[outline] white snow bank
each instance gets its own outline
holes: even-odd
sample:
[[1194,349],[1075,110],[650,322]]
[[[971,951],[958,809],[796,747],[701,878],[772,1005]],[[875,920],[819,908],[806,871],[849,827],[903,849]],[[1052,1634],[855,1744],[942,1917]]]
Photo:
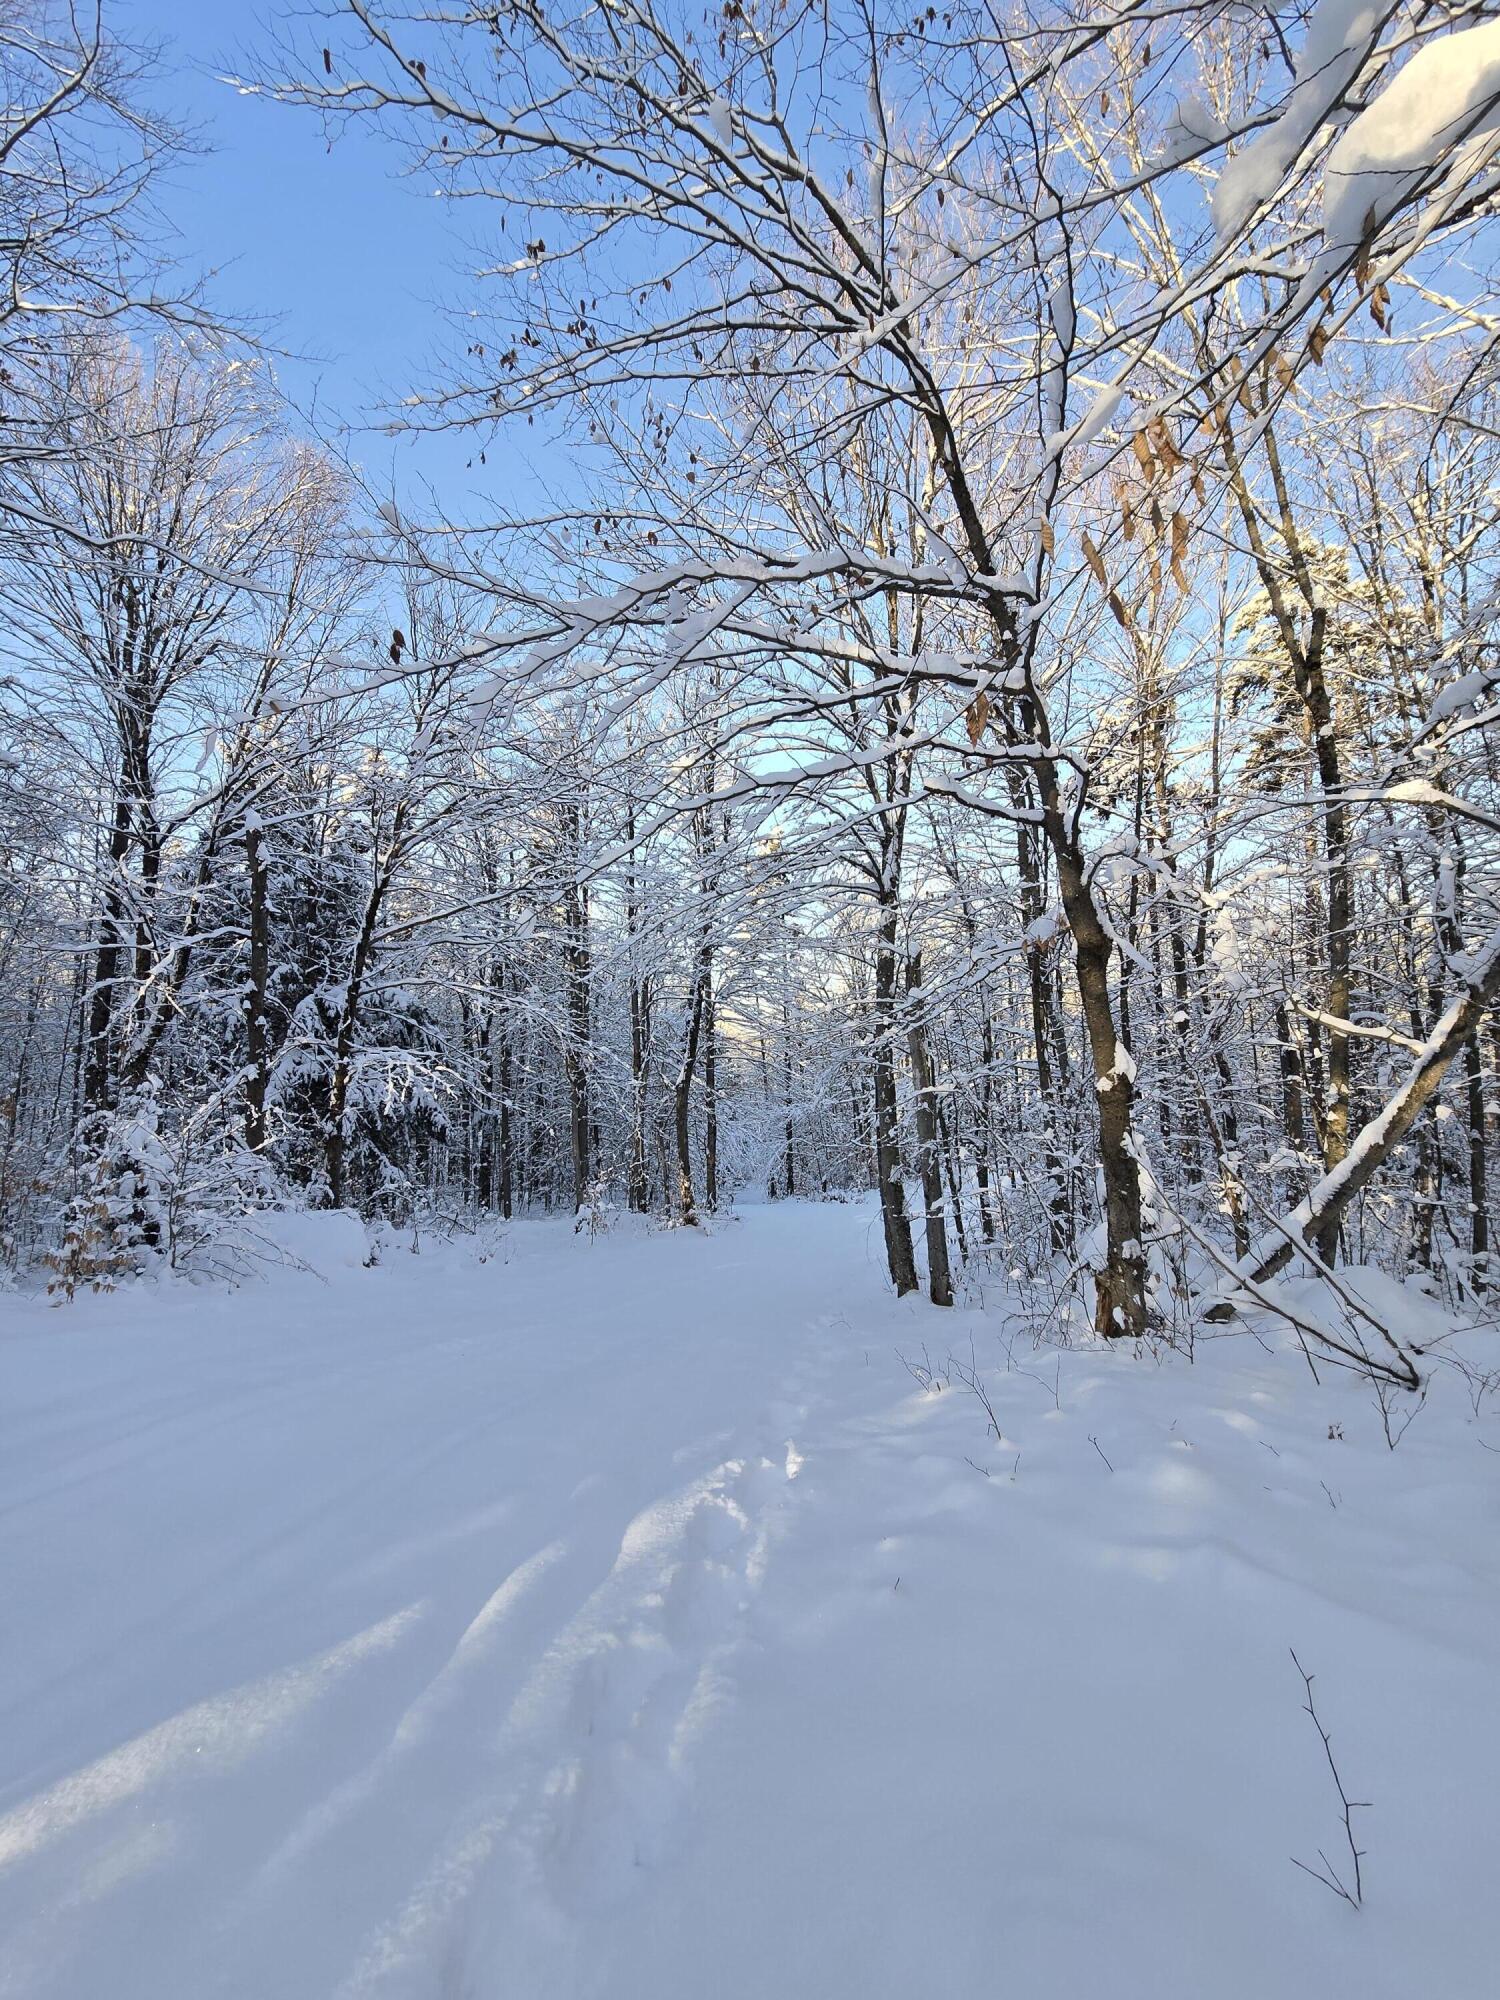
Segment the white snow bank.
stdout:
[[[41,2000],[747,2000],[944,2000],[952,1994],[1124,2000],[1488,2000],[1493,1991],[1493,1823],[1500,1782],[1500,1410],[1444,1371],[1394,1454],[1368,1390],[1243,1337],[1200,1343],[1197,1362],[1005,1340],[1001,1308],[948,1314],[887,1295],[871,1208],[772,1203],[716,1234],[575,1236],[569,1224],[515,1224],[495,1259],[442,1248],[314,1286],[290,1274],[224,1297],[182,1286],[87,1300],[68,1310],[0,1300],[0,1617],[0,1993]],[[1358,1813],[1367,1901],[1358,1916],[1291,1864],[1341,1854],[1337,1799],[1287,1651],[1296,1646]],[[1003,1437],[942,1358],[971,1341]],[[895,1356],[936,1361],[925,1393]]]
[[246,1275],[283,1267],[310,1272],[324,1278],[363,1267],[370,1255],[370,1238],[363,1220],[353,1211],[266,1210],[226,1224],[215,1236],[208,1256],[200,1260],[211,1265],[226,1258]]

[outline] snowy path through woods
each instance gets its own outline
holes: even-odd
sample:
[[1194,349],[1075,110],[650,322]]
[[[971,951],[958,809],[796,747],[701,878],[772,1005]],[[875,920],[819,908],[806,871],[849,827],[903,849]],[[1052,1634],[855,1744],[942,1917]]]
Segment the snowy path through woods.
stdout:
[[[6,1443],[0,1471],[0,1993],[91,2000],[446,1995],[533,2000],[892,1995],[1474,1996],[1494,1991],[1488,1927],[1500,1778],[1497,1468],[1500,1422],[1443,1381],[1393,1457],[1365,1391],[1337,1379],[1319,1391],[1246,1338],[1216,1343],[1196,1363],[1018,1347],[1008,1372],[994,1312],[944,1315],[885,1295],[868,1210],[782,1204],[698,1235],[575,1237],[564,1224],[518,1225],[490,1263],[454,1246],[220,1293],[183,1287],[79,1303],[69,1314],[7,1300],[0,1309]],[[1336,1801],[1287,1648],[1307,1664],[1359,1815],[1368,1902],[1357,1914],[1290,1864],[1342,1859]],[[961,1387],[923,1395],[895,1357],[973,1337],[1006,1435],[1000,1446]]]

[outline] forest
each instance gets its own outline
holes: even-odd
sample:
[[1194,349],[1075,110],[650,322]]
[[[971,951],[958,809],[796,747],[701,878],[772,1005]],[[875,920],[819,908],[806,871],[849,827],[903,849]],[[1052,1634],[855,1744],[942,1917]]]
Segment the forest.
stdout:
[[[1491,0],[395,0],[336,0],[225,20],[187,119],[167,0],[0,0],[0,1288],[66,1334],[258,1283],[354,1226],[370,1255],[505,1256],[546,1224],[549,1257],[686,1258],[727,1309],[740,1218],[828,1293],[826,1312],[889,1328],[925,1400],[965,1406],[987,1480],[1013,1455],[970,1331],[1034,1368],[1180,1369],[1209,1351],[1291,1347],[1286,1407],[1333,1441],[1329,1378],[1377,1400],[1386,1454],[1443,1375],[1479,1417],[1493,1385],[1500,1143],[1500,13]],[[405,381],[333,418],[295,389],[296,289],[241,312],[171,236],[220,97],[368,169],[371,206],[418,196],[457,273]],[[542,1953],[528,1997],[639,1990],[563,1977]],[[462,474],[437,483],[389,470],[435,439]],[[395,263],[369,269],[358,309],[378,321],[403,281]],[[852,1992],[970,1992],[948,1967]],[[1358,1906],[1355,1832],[1318,1879]],[[640,1279],[645,1330],[679,1282],[660,1261]],[[823,1286],[822,1242],[876,1275]],[[1117,1471],[1100,1431],[1083,1444],[1089,1474]],[[1478,1996],[1456,1962],[1428,1991]]]
[[286,1201],[391,1216],[622,1206],[689,1224],[742,1181],[787,1194],[878,1190],[892,1285],[947,1303],[972,1267],[1019,1271],[1112,1336],[1185,1326],[1208,1294],[1249,1297],[1296,1253],[1424,1272],[1455,1303],[1485,1295],[1499,1092],[1494,837],[1495,376],[1487,267],[1500,30],[1473,11],[1321,4],[1295,57],[1276,17],[1206,6],[991,22],[987,9],[893,20],[774,6],[759,26],[735,1],[694,30],[650,11],[491,9],[403,22],[356,4],[329,19],[327,49],[271,46],[251,87],[341,121],[376,120],[438,195],[491,208],[469,339],[390,414],[392,425],[464,427],[485,456],[540,419],[570,471],[540,512],[462,523],[375,492],[277,401],[273,363],[143,261],[149,178],[171,140],[121,51],[72,46],[30,5],[10,9],[4,492],[4,903],[0,907],[0,1205],[10,1266],[47,1259],[65,1289],[189,1251],[211,1216]]

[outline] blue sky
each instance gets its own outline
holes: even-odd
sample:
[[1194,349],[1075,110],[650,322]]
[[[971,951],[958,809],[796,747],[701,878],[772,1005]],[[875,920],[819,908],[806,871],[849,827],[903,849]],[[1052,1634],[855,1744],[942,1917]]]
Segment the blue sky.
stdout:
[[[161,46],[156,105],[192,129],[206,151],[175,164],[157,202],[176,234],[175,251],[187,271],[209,273],[209,297],[224,310],[265,322],[271,340],[291,353],[276,363],[280,380],[299,409],[315,409],[320,428],[342,423],[357,427],[349,448],[376,486],[403,491],[428,481],[456,513],[474,515],[532,482],[509,448],[478,467],[476,440],[448,437],[398,445],[376,433],[371,420],[383,400],[398,400],[429,374],[446,338],[443,303],[470,299],[463,245],[436,199],[402,176],[402,156],[372,129],[356,122],[330,149],[316,115],[240,94],[217,78],[269,45],[274,9],[236,0],[113,0],[106,13],[122,38]],[[303,15],[290,29],[314,38],[317,28]]]

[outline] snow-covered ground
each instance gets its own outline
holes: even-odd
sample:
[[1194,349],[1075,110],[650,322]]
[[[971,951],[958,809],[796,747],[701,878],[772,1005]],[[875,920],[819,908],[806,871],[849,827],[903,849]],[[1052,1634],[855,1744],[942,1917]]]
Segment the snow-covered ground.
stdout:
[[[177,1284],[72,1306],[0,1301],[0,1993],[91,2000],[455,1995],[475,2000],[923,2000],[938,1996],[1479,2000],[1496,1992],[1493,1901],[1500,1791],[1500,1414],[1445,1374],[1393,1455],[1368,1390],[1238,1336],[1183,1359],[1003,1346],[1000,1309],[946,1315],[886,1295],[870,1211],[785,1203],[698,1234],[575,1236],[565,1224],[517,1224],[489,1262],[456,1245],[217,1291]],[[1337,1797],[1289,1650],[1308,1668],[1366,1852],[1359,1912],[1291,1864],[1349,1868]],[[961,1383],[925,1394],[896,1356],[968,1354],[972,1335],[1005,1441]]]

